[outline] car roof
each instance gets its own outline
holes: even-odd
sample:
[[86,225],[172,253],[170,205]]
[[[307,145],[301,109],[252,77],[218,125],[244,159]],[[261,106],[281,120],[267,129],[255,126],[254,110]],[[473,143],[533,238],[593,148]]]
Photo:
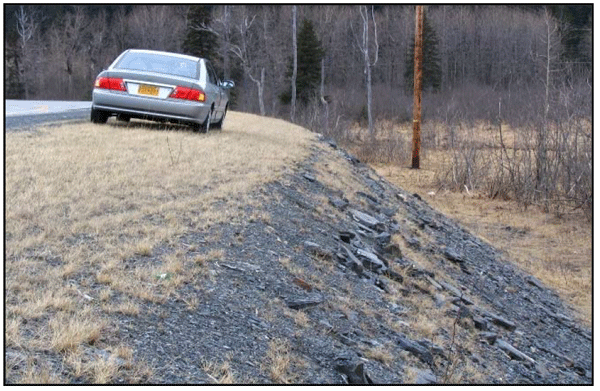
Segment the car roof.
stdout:
[[204,60],[203,58],[182,54],[170,52],[161,51],[144,49],[129,49],[128,52],[142,53],[157,54],[175,57],[184,58],[190,60],[197,61]]

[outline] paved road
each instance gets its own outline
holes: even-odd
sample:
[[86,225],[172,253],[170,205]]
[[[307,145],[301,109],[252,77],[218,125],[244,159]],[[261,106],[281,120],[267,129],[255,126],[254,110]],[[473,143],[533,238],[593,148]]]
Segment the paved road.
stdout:
[[91,102],[81,101],[36,101],[14,100],[5,100],[5,130],[14,130],[32,128],[38,125],[49,123],[68,121],[79,121],[89,120],[90,112]]

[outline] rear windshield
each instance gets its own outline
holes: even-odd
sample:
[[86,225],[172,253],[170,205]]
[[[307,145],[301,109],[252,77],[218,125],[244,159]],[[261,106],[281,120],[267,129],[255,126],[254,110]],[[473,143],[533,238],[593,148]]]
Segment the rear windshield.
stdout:
[[198,79],[198,62],[196,61],[184,58],[152,53],[129,52],[118,62],[114,68],[145,71],[161,73],[185,77],[189,78]]

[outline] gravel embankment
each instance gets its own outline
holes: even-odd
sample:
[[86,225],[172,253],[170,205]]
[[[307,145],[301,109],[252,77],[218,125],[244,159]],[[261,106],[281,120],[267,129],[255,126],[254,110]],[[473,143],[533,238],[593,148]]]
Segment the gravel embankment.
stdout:
[[[332,384],[469,383],[506,384],[592,384],[592,332],[576,322],[572,313],[554,292],[506,261],[503,254],[430,207],[417,195],[409,194],[391,184],[330,142],[322,141],[323,148],[313,147],[311,157],[297,166],[292,173],[253,192],[249,197],[260,201],[261,209],[246,207],[245,218],[184,236],[175,244],[155,251],[157,257],[193,250],[203,255],[218,249],[222,255],[206,261],[202,279],[186,285],[164,303],[141,302],[139,315],[114,315],[119,340],[133,348],[133,360],[147,364],[153,370],[141,381],[154,384],[211,383],[228,373],[236,383],[268,383],[279,382]],[[347,166],[348,177],[335,172],[332,156]],[[151,258],[127,259],[132,272]],[[115,382],[128,382],[127,368],[123,368]],[[208,372],[222,363],[221,371]]]
[[[204,282],[186,286],[177,298],[160,305],[146,304],[142,316],[120,318],[120,331],[125,342],[134,347],[136,359],[146,361],[154,370],[149,383],[210,383],[216,378],[204,372],[202,362],[227,363],[236,382],[271,383],[275,379],[297,383],[432,383],[451,382],[505,384],[590,384],[592,380],[592,333],[577,323],[555,293],[504,260],[501,253],[428,206],[423,200],[391,185],[371,170],[332,145],[329,152],[318,149],[290,176],[261,188],[253,196],[263,200],[264,217],[223,225],[181,238],[180,246],[199,245],[202,250],[221,249],[225,255],[208,263]],[[327,153],[338,154],[346,158],[355,180],[362,182],[367,190],[347,195],[319,181],[315,166]],[[273,372],[273,346],[285,346],[276,352],[289,361],[279,378]],[[436,268],[424,268],[406,255],[408,250],[429,260]],[[408,314],[422,312],[422,322],[431,322],[431,334],[420,334],[420,322]],[[198,307],[191,310],[186,303],[196,299]]]

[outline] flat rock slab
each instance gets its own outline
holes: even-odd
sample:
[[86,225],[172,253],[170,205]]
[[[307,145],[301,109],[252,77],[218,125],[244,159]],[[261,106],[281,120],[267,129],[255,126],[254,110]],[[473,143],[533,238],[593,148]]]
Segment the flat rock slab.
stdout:
[[541,282],[541,281],[536,278],[532,276],[527,276],[525,279],[525,281],[531,285],[535,286],[541,289],[545,289],[544,285]]
[[507,342],[501,339],[496,339],[494,344],[504,351],[512,358],[521,361],[526,361],[532,364],[536,364],[535,360],[525,354],[511,345]]
[[446,248],[444,251],[444,256],[449,260],[452,262],[457,263],[464,263],[465,261],[463,257],[454,249],[450,248]]
[[360,223],[368,227],[368,228],[375,229],[375,227],[380,225],[381,223],[378,219],[363,212],[353,209],[349,209],[349,211],[354,219],[355,220]]
[[438,281],[439,285],[451,293],[465,303],[465,304],[470,305],[474,304],[474,302],[468,298],[458,289],[452,285],[443,281]]
[[437,381],[437,379],[433,372],[429,369],[425,369],[427,370],[422,370],[418,371],[416,376],[415,383],[416,384],[435,384]]
[[510,331],[514,331],[517,327],[518,326],[514,323],[504,318],[494,314],[492,314],[488,312],[484,312],[483,315],[484,316],[489,319],[495,324],[505,328]]
[[359,275],[363,273],[364,268],[362,263],[352,252],[352,251],[345,246],[343,246],[343,247],[345,254],[340,254],[342,257],[343,263],[348,267]]
[[333,206],[337,208],[337,209],[344,210],[349,204],[348,200],[343,199],[341,198],[333,197],[329,197],[329,203]]
[[399,334],[397,339],[397,343],[401,349],[409,352],[426,364],[430,365],[433,361],[433,355],[430,349],[428,349],[424,346],[415,341],[408,339],[406,336]]
[[304,178],[310,182],[314,182],[316,181],[316,177],[315,179],[314,175],[307,173],[306,172],[303,176]]
[[341,373],[345,375],[348,384],[374,384],[364,368],[364,363],[355,364],[343,361],[341,361],[336,364],[335,368]]
[[299,296],[289,297],[285,299],[285,302],[288,307],[296,310],[303,309],[309,307],[315,306],[324,302],[324,297],[319,294],[314,295],[306,296]]
[[385,263],[376,255],[371,252],[362,249],[358,249],[357,254],[363,262],[363,266],[368,269],[375,272],[380,273],[387,270]]

